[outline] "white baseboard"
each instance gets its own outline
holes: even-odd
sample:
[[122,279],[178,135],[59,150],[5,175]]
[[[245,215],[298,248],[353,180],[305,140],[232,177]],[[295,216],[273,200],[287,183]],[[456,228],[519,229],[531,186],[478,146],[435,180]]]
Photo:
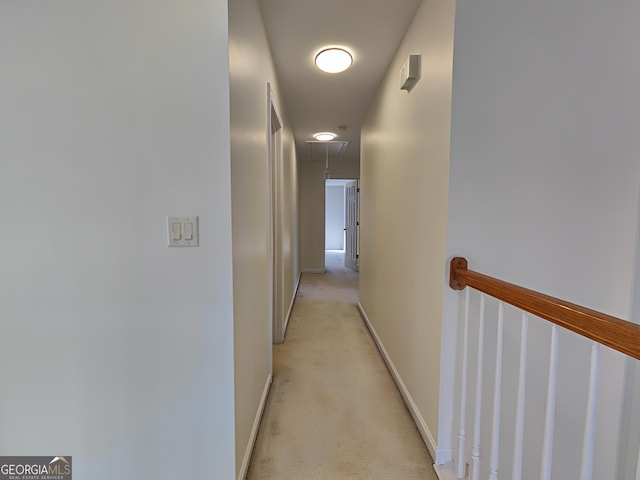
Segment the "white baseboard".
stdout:
[[323,268],[321,269],[304,269],[303,268],[302,273],[308,273],[321,274],[325,273],[325,269]]
[[272,381],[272,374],[270,373],[267,378],[263,392],[254,421],[242,464],[237,479],[240,480],[245,480],[248,470],[251,458],[257,437],[260,425],[269,393]]
[[439,452],[437,446],[436,442],[407,388],[375,330],[361,304],[358,302],[358,308],[362,317],[388,368],[397,387],[400,392],[409,411],[418,429],[423,440],[436,464],[443,464],[450,460],[447,456],[446,452]]
[[285,319],[283,337],[284,338],[286,337],[286,333],[288,325],[293,308],[300,283],[302,272],[300,272],[297,279],[293,292],[289,308]]

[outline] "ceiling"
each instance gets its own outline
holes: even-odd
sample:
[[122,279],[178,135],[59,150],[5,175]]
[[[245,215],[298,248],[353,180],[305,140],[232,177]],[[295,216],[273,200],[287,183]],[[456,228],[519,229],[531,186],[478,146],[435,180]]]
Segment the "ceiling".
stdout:
[[[326,150],[307,145],[315,132],[330,131],[338,134],[337,140],[350,142],[333,157],[345,161],[358,161],[360,156],[360,135],[363,119],[422,0],[259,0],[280,86],[279,96],[294,132],[298,154],[302,157],[325,161]],[[350,69],[340,74],[327,74],[317,69],[313,62],[316,53],[327,45],[339,45],[347,47],[353,55],[355,61]],[[346,130],[341,130],[339,126],[347,126]]]

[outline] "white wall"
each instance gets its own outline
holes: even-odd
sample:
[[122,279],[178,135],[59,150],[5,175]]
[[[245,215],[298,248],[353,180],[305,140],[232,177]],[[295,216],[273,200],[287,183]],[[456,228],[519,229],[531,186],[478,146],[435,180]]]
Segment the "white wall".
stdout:
[[[478,1],[458,0],[456,15],[449,220],[447,256],[467,256],[473,269],[624,318],[630,318],[640,175],[638,126],[640,66],[635,60],[640,37],[636,22],[640,9],[636,3],[618,0],[604,4],[593,0],[577,3],[543,0],[538,2]],[[563,334],[561,349],[555,459],[552,478],[576,478],[585,403],[574,399],[585,396],[588,346]],[[604,350],[600,401],[605,413],[597,420],[595,478],[613,478],[616,460],[618,420],[613,412],[619,412],[622,377],[622,359]],[[451,371],[458,294],[446,290],[443,344],[443,371]],[[449,409],[452,387],[442,384],[440,445],[454,440]],[[531,446],[525,478],[536,478],[540,463]],[[548,337],[533,339],[529,349],[546,357]],[[530,391],[529,406],[542,403],[546,390]],[[531,377],[544,376],[545,361],[532,364]],[[501,440],[508,446],[509,435]],[[535,420],[527,419],[530,428]]]
[[[429,1],[422,4],[391,67],[379,93],[368,114],[362,138],[360,217],[361,230],[360,294],[361,304],[397,369],[414,401],[429,436],[430,447],[435,450],[438,431],[438,394],[440,382],[440,343],[447,209],[454,5],[447,1]],[[409,94],[399,88],[399,71],[409,54],[422,54],[422,79]]]
[[[59,451],[73,456],[74,478],[118,479],[234,478],[233,363],[230,164],[229,159],[227,1],[215,0],[96,2],[61,0],[54,2],[1,2],[0,7],[0,56],[2,63],[0,130],[0,331],[0,452],[16,455],[54,455]],[[167,248],[166,216],[197,215],[201,218],[199,248]]]
[[[304,160],[300,156],[299,169],[300,215],[300,266],[303,271],[320,272],[324,271],[325,233],[325,180],[324,176],[325,162]],[[359,179],[360,169],[360,162],[343,161],[330,161],[329,178],[348,179]]]
[[250,436],[267,380],[272,368],[270,270],[269,170],[268,166],[267,83],[272,85],[284,126],[282,135],[283,163],[277,167],[280,196],[281,231],[279,235],[280,254],[284,296],[288,298],[287,307],[294,294],[298,277],[297,175],[295,154],[292,135],[284,115],[284,105],[277,101],[278,88],[259,8],[255,0],[235,0],[229,3],[230,68],[231,82],[231,172],[233,200],[233,245],[236,435],[236,470],[239,474],[243,463],[249,459]]
[[325,249],[340,250],[344,250],[345,206],[345,190],[344,186],[333,186],[327,185],[325,197],[325,215],[326,219],[325,226]]

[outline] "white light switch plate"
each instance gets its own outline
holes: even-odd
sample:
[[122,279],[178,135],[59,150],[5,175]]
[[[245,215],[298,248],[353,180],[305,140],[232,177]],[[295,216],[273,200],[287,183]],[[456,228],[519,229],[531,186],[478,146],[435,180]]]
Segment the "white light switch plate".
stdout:
[[199,246],[199,241],[198,216],[189,216],[187,217],[167,217],[168,246],[173,247],[195,247]]

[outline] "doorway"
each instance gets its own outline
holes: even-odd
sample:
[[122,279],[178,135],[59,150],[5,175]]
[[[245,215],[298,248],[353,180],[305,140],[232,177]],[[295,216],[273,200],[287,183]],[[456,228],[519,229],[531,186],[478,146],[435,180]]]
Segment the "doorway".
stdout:
[[325,268],[330,257],[334,263],[337,259],[342,265],[355,271],[359,271],[359,191],[358,180],[348,179],[326,179],[325,184]]

